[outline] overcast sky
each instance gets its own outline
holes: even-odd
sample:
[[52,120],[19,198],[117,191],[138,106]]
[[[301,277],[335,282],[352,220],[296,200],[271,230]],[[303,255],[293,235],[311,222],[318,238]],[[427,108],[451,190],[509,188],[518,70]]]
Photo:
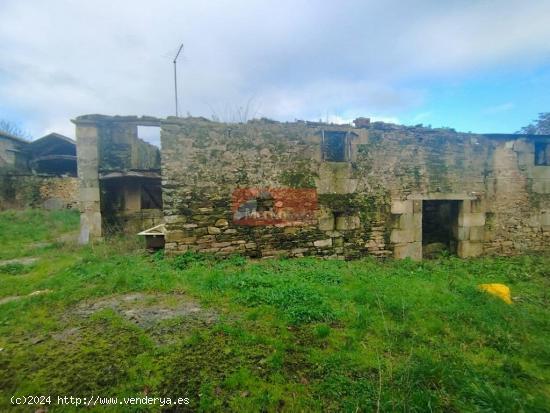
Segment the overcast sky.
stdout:
[[348,122],[358,116],[403,123],[453,127],[463,131],[488,132],[513,132],[537,117],[537,112],[550,111],[550,0],[439,0],[277,1],[89,0],[0,0],[0,118],[14,121],[37,137],[53,130],[74,137],[74,128],[69,119],[88,113],[165,116],[174,114],[173,69],[172,60],[180,42],[184,43],[184,53],[178,67],[180,112],[235,121],[249,107],[248,116],[263,116],[279,120],[309,119]]

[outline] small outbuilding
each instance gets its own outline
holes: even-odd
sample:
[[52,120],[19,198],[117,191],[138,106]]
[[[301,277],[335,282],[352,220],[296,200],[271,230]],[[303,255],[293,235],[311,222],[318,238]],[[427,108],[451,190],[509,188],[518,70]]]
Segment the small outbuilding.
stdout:
[[44,174],[62,176],[77,176],[76,142],[70,138],[57,133],[51,133],[28,144],[27,149],[29,157],[29,165],[32,170],[39,174]]

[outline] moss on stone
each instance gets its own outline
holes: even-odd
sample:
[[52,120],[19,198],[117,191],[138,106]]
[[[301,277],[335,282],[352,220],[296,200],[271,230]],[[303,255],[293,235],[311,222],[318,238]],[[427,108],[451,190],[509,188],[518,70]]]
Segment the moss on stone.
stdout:
[[279,177],[280,182],[284,185],[293,188],[315,188],[315,177],[318,175],[314,173],[308,168],[308,164],[298,164],[296,169],[287,170],[282,172]]

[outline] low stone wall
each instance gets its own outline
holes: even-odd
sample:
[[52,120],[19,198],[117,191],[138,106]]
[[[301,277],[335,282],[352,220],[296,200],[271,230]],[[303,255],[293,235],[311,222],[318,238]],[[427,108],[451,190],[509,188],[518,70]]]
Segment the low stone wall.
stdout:
[[28,175],[4,174],[6,175],[0,175],[0,210],[9,209],[39,208],[52,209],[63,209],[78,208],[79,192],[79,182],[77,177],[60,177]]
[[298,257],[309,256],[318,256],[349,259],[369,254],[377,256],[390,256],[391,252],[387,247],[388,230],[380,212],[382,208],[376,205],[369,206],[373,219],[360,218],[363,212],[348,211],[346,216],[344,210],[335,217],[333,213],[340,210],[323,197],[319,197],[319,204],[311,211],[311,219],[300,221],[286,217],[284,221],[273,223],[265,223],[262,217],[252,218],[244,223],[236,219],[235,209],[230,198],[218,199],[200,197],[196,199],[189,199],[186,204],[187,214],[165,216],[167,231],[165,248],[169,254],[176,254],[188,251],[196,251],[221,255],[239,253],[256,258],[280,256]]

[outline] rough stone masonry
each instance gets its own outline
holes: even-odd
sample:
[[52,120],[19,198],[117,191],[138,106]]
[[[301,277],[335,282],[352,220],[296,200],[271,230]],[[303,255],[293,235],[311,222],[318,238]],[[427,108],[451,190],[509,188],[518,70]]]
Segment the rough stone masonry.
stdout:
[[[462,257],[489,255],[508,255],[549,249],[550,231],[550,161],[543,157],[550,145],[550,136],[459,133],[447,128],[408,127],[369,121],[364,118],[355,121],[355,127],[302,121],[284,123],[263,119],[237,124],[218,123],[202,118],[168,118],[154,122],[161,126],[162,207],[166,231],[165,248],[168,254],[196,251],[225,255],[237,253],[259,258],[277,256],[301,257],[310,255],[346,259],[367,256],[421,259],[434,245]],[[101,236],[101,215],[96,165],[90,169],[94,161],[86,158],[87,152],[97,154],[97,136],[94,117],[76,118],[82,193],[88,202],[93,187],[93,208],[83,209],[83,228],[93,239]]]

